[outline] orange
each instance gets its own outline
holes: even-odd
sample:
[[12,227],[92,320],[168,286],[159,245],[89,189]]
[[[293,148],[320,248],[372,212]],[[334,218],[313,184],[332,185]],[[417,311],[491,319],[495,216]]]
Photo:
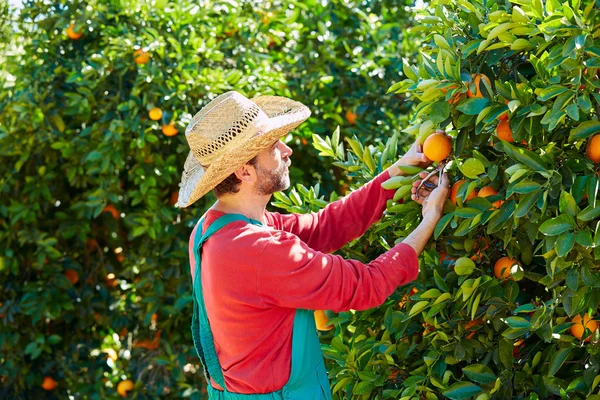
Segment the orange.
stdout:
[[476,252],[477,253],[469,258],[474,261],[481,260],[482,258],[482,251],[485,251],[488,247],[489,249],[489,244],[488,240],[484,237],[481,237],[481,240],[477,242],[477,244],[475,248]]
[[172,191],[169,202],[171,206],[173,206],[177,203],[178,199],[179,193],[178,191],[174,191],[173,193]]
[[157,107],[153,108],[149,111],[149,118],[152,120],[156,121],[161,119],[163,114],[161,109]]
[[517,260],[506,257],[502,257],[495,262],[494,269],[494,273],[497,278],[502,279],[512,279],[511,274],[511,268],[515,265],[520,265]]
[[141,49],[139,49],[135,51],[133,55],[134,61],[137,64],[141,64],[141,65],[145,64],[149,61],[150,57],[149,53]]
[[125,380],[120,382],[117,386],[117,390],[118,394],[122,397],[126,397],[127,396],[129,391],[133,390],[134,386],[134,383],[130,380]]
[[497,137],[501,140],[507,141],[508,142],[513,143],[514,141],[512,134],[512,130],[511,130],[509,121],[506,119],[501,119],[497,126],[496,131]]
[[71,23],[67,29],[66,28],[66,33],[69,38],[73,40],[77,40],[83,36],[83,31],[79,32],[75,32],[74,29],[74,23]]
[[[459,92],[451,96],[450,99],[447,100],[448,103],[452,105],[455,104],[461,100],[461,95],[463,95]],[[452,85],[446,88],[442,88],[441,90],[443,93],[447,93],[449,91],[453,89],[458,88],[458,85]]]
[[143,340],[139,340],[139,339],[134,340],[133,345],[134,348],[144,348],[150,350],[154,350],[158,348],[160,343],[161,330],[159,330],[155,333],[155,337],[151,340],[147,339]]
[[591,319],[587,312],[583,317],[583,318],[579,315],[575,315],[571,321],[575,324],[570,327],[572,335],[581,341],[583,335],[586,327],[591,333],[585,340],[585,342],[589,342],[593,333],[598,327],[597,321]]
[[592,137],[589,141],[587,149],[587,155],[590,160],[595,163],[600,163],[600,134],[596,134],[596,135]]
[[115,219],[119,219],[120,215],[120,214],[113,205],[110,204],[106,206],[105,207],[102,212],[109,212]]
[[68,269],[64,271],[64,273],[65,277],[70,281],[72,285],[74,285],[78,282],[79,278],[79,276],[77,272],[75,270],[71,269]]
[[467,96],[471,98],[478,97],[480,98],[484,97],[483,92],[484,84],[485,83],[481,82],[482,78],[491,86],[491,82],[490,80],[486,75],[482,74],[472,74],[473,81],[476,88],[476,93],[472,93],[470,89],[467,92]]
[[172,122],[167,125],[162,125],[162,131],[164,135],[170,137],[176,135],[178,132],[177,128],[175,126]]
[[423,152],[428,159],[436,162],[444,160],[448,157],[451,152],[452,148],[451,142],[449,137],[444,134],[438,133],[434,133],[428,137],[423,144]]
[[[452,185],[450,192],[450,199],[455,206],[457,203],[457,198],[458,190],[461,184],[468,181],[461,179]],[[477,191],[473,190],[467,197],[465,201],[464,202],[468,201],[477,196]]]
[[465,324],[465,329],[470,329],[474,327],[485,323],[483,321],[482,319],[476,319],[470,321]]
[[[478,194],[479,197],[483,197],[484,198],[490,196],[496,195],[499,193],[495,190],[494,190],[492,186],[486,186],[481,189]],[[503,202],[502,200],[497,200],[496,202],[492,203],[495,208],[499,208]]]
[[334,326],[328,324],[329,320],[324,311],[325,310],[317,310],[314,312],[314,316],[316,324],[317,329],[321,331],[326,331],[330,330],[334,328]]
[[348,122],[353,125],[355,124],[357,116],[357,114],[349,110],[346,114],[345,116]]
[[53,390],[58,386],[57,381],[50,377],[44,377],[42,385],[41,385],[44,390],[49,391]]

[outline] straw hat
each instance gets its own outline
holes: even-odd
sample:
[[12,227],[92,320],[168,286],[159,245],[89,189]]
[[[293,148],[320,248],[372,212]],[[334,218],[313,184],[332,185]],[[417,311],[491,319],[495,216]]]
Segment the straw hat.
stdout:
[[183,208],[189,206],[215,187],[241,166],[307,119],[310,115],[309,109],[299,102],[276,96],[258,96],[250,100],[238,92],[230,91],[217,97],[199,111],[186,128],[186,138],[191,150],[186,160],[180,186],[179,197],[176,207]]

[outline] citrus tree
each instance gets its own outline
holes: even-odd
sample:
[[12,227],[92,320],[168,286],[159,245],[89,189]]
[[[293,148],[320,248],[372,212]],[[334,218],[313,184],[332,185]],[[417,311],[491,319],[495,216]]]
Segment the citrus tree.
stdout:
[[[385,399],[548,398],[599,399],[600,361],[598,354],[600,338],[596,320],[600,298],[600,201],[599,195],[600,132],[600,83],[597,73],[600,66],[600,4],[593,1],[458,1],[432,1],[418,15],[416,29],[427,33],[417,63],[404,63],[405,79],[391,86],[390,92],[404,94],[416,104],[404,132],[422,141],[426,155],[442,164],[453,182],[451,194],[430,245],[420,259],[421,272],[417,281],[399,289],[384,305],[374,310],[328,315],[336,329],[322,336],[335,398]],[[404,168],[405,176],[390,179],[384,186],[397,191],[382,220],[340,253],[368,262],[410,233],[420,220],[420,206],[410,200],[410,187],[419,169]],[[328,137],[314,137],[315,147],[355,178],[352,187],[360,186],[397,160],[398,134],[363,143],[356,137],[342,139],[343,129]],[[295,193],[277,198],[279,206],[314,210],[336,198],[325,199],[316,188],[297,187]],[[436,129],[444,129],[451,139],[435,134]]]
[[187,245],[192,226],[215,198],[208,196],[188,210],[174,209],[180,175],[188,150],[183,131],[194,113],[214,97],[231,89],[251,97],[258,94],[284,95],[306,102],[314,113],[310,120],[286,139],[296,153],[291,174],[302,183],[318,177],[332,189],[339,186],[328,165],[307,143],[313,131],[335,124],[376,134],[396,131],[401,122],[381,125],[382,119],[400,108],[397,97],[364,103],[363,97],[373,98],[393,84],[402,68],[399,49],[411,43],[397,42],[409,12],[394,2],[373,2],[364,10],[357,2],[250,2],[222,1],[201,5],[192,1],[92,1],[63,3],[27,1],[17,10],[10,10],[5,2],[0,5],[0,63],[0,273],[0,398],[117,398],[124,396],[151,398],[202,398],[204,383],[189,330],[192,312]]

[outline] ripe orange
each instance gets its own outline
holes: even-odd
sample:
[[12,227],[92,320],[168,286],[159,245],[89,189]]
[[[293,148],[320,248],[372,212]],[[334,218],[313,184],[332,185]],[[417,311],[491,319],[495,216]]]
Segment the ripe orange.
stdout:
[[571,321],[575,324],[570,327],[572,335],[581,341],[583,335],[586,327],[591,333],[585,340],[585,342],[589,342],[593,333],[598,327],[597,321],[591,319],[587,312],[583,317],[583,318],[579,315],[575,315]]
[[314,311],[314,316],[316,324],[317,329],[321,331],[326,331],[330,330],[334,328],[334,326],[328,324],[329,320],[324,311],[325,310],[318,310]]
[[44,377],[42,385],[41,385],[44,390],[49,391],[53,390],[57,387],[58,383],[53,378],[49,377]]
[[500,121],[504,121],[508,120],[509,116],[508,115],[508,111],[505,112],[498,116],[498,118]]
[[145,64],[149,61],[150,57],[149,53],[141,49],[137,49],[133,54],[134,62],[141,65]]
[[179,132],[178,131],[173,122],[172,122],[167,125],[162,125],[162,131],[165,136],[171,137],[177,134]]
[[[450,199],[455,206],[457,203],[457,198],[458,190],[461,184],[468,181],[461,179],[453,184],[450,191]],[[467,197],[464,202],[468,201],[477,196],[477,191],[473,190]]]
[[595,163],[600,163],[600,134],[596,134],[596,135],[592,137],[589,141],[587,149],[587,155],[590,160]]
[[514,140],[512,134],[512,130],[511,130],[509,121],[506,119],[501,119],[497,126],[496,131],[496,133],[499,139],[512,143],[514,142]]
[[118,393],[121,397],[125,397],[129,394],[128,392],[134,389],[134,383],[130,380],[120,381],[117,387],[117,391]]
[[436,162],[444,160],[448,157],[451,152],[452,148],[451,142],[449,137],[444,134],[440,133],[434,133],[428,137],[423,144],[423,152],[428,159]]
[[83,31],[79,32],[75,32],[74,29],[74,23],[71,23],[67,29],[66,28],[66,33],[69,38],[73,40],[77,40],[83,36]]
[[155,333],[155,337],[151,340],[150,339],[140,340],[138,339],[134,340],[133,345],[134,348],[144,348],[148,350],[154,350],[158,348],[160,343],[161,330],[159,330]]
[[120,218],[120,214],[113,205],[109,204],[106,206],[105,206],[102,212],[108,212],[114,217],[112,218],[118,219]]
[[488,240],[484,237],[482,236],[480,240],[478,241],[474,250],[476,250],[476,254],[470,257],[471,260],[476,261],[481,260],[482,258],[482,251],[484,251],[489,248],[489,244]]
[[173,193],[172,191],[170,198],[169,203],[172,207],[173,206],[177,203],[178,199],[179,193],[178,191],[174,191]]
[[353,125],[355,124],[357,116],[358,115],[350,110],[348,110],[345,116],[348,122]]
[[[495,190],[494,190],[492,186],[487,186],[485,187],[484,187],[479,191],[478,196],[484,198],[490,196],[496,195],[499,193]],[[495,208],[499,208],[502,204],[503,202],[502,200],[498,200],[493,203],[492,203]]]
[[499,279],[512,279],[511,274],[511,269],[516,265],[520,265],[517,260],[506,257],[502,257],[495,262],[494,268],[494,272],[495,276]]
[[64,271],[64,273],[65,277],[70,281],[72,285],[74,285],[78,282],[79,278],[78,272],[72,269],[68,269]]
[[[453,105],[460,101],[461,99],[462,93],[458,92],[451,96],[447,101],[449,104]],[[453,89],[458,88],[458,85],[452,85],[446,88],[442,88],[441,90],[443,93],[447,93],[449,91]]]
[[157,107],[153,108],[149,111],[149,118],[152,120],[156,121],[161,119],[163,114],[161,109]]
[[483,74],[472,74],[473,81],[476,88],[476,92],[472,94],[471,90],[467,90],[467,96],[470,98],[478,97],[480,98],[484,97],[483,92],[484,87],[484,83],[480,80],[484,79],[490,86],[491,88],[491,82],[489,78],[485,75]]

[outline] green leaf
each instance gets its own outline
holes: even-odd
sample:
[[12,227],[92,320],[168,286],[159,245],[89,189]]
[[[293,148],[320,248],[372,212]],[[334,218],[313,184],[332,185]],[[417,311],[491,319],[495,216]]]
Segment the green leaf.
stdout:
[[480,160],[473,158],[467,160],[461,165],[459,165],[459,168],[463,174],[465,176],[472,179],[477,179],[479,175],[483,174],[485,172],[485,168],[483,164]]
[[571,232],[565,232],[558,238],[555,244],[555,249],[559,257],[564,257],[570,252],[573,247],[575,243],[575,235]]
[[451,213],[444,215],[438,222],[434,230],[434,238],[437,239],[441,234],[444,230],[453,217],[455,215],[452,213]]
[[531,323],[526,319],[522,317],[507,317],[505,321],[508,326],[515,329],[529,329],[531,325]]
[[371,382],[362,381],[355,386],[352,393],[355,395],[363,395],[369,393],[373,390],[374,386]]
[[541,185],[536,182],[532,181],[525,180],[516,184],[509,188],[507,192],[507,196],[509,196],[513,193],[526,194],[537,190],[541,188]]
[[488,233],[492,233],[496,232],[507,224],[511,226],[512,222],[511,218],[515,210],[516,204],[514,200],[509,200],[501,205],[499,212],[495,213],[488,223]]
[[584,139],[591,136],[600,131],[600,122],[596,121],[585,121],[580,124],[570,132],[569,141]]
[[541,91],[539,97],[538,95],[538,100],[542,102],[544,102],[552,98],[557,96],[566,91],[570,89],[560,85],[553,85]]
[[456,109],[460,111],[464,114],[469,115],[477,115],[490,104],[490,100],[486,98],[471,98],[461,103]]
[[546,221],[539,227],[539,231],[548,236],[556,236],[573,229],[576,225],[573,217],[567,214],[563,214],[557,217]]
[[414,304],[409,313],[409,317],[411,317],[421,312],[422,311],[429,305],[429,301],[421,301]]
[[475,263],[469,258],[467,257],[461,257],[456,261],[454,269],[457,275],[462,276],[470,275],[475,269],[476,267]]
[[568,214],[574,217],[578,211],[577,204],[575,200],[571,194],[562,190],[559,203],[559,209],[562,214]]
[[467,399],[472,397],[476,395],[482,391],[480,387],[472,383],[468,382],[461,382],[463,381],[452,384],[447,390],[442,393],[442,395],[450,399],[454,400]]
[[462,368],[463,373],[465,373],[469,378],[475,382],[482,384],[487,384],[496,381],[496,376],[490,368],[482,364],[472,364]]
[[505,152],[509,157],[518,162],[524,164],[532,169],[536,171],[547,171],[547,167],[545,163],[538,154],[532,152],[519,147],[514,146],[504,141],[500,141],[493,146],[498,149]]
[[521,198],[518,204],[517,210],[515,214],[517,218],[521,218],[528,214],[529,211],[533,205],[536,201],[541,191],[540,190],[530,193],[529,193]]
[[577,215],[577,219],[583,221],[589,221],[597,219],[600,215],[600,206],[593,208],[592,206],[588,206],[578,214]]
[[549,367],[548,376],[552,377],[556,374],[566,360],[569,354],[571,349],[567,347],[568,348],[563,348],[557,351],[552,357]]

